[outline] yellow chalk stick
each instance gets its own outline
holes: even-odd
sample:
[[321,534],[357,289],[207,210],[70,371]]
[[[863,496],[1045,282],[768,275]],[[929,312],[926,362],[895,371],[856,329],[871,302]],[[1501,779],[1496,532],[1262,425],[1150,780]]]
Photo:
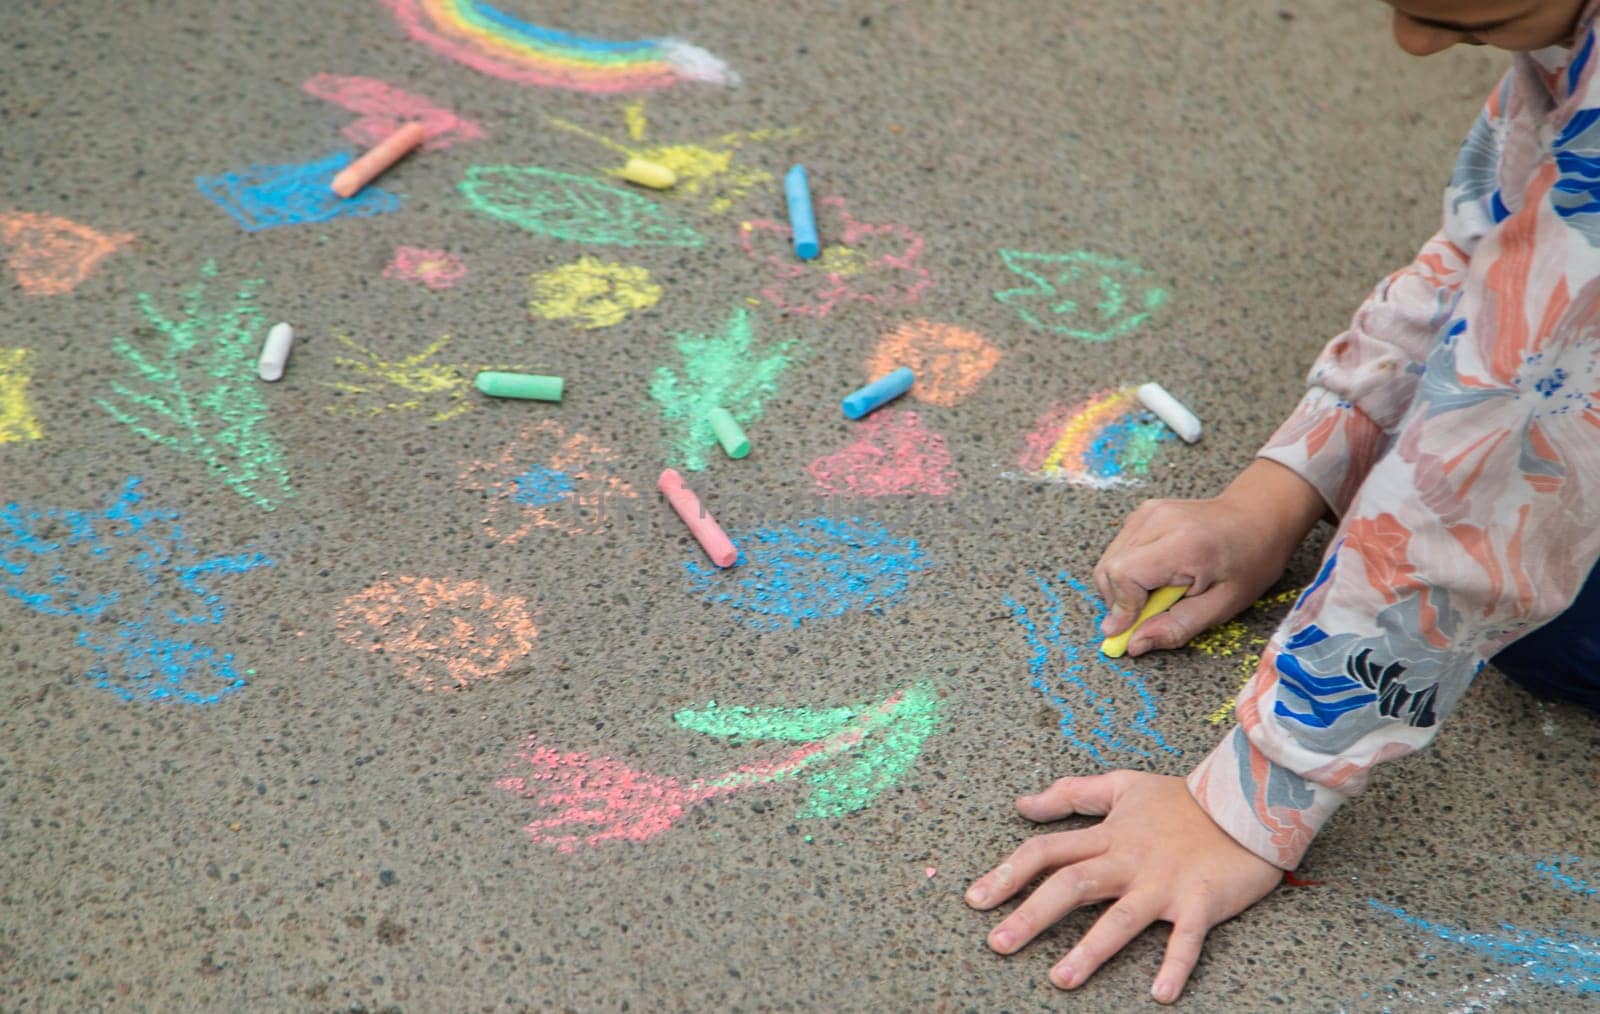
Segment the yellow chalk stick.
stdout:
[[1170,608],[1183,598],[1189,586],[1164,586],[1150,593],[1144,606],[1134,623],[1122,633],[1105,639],[1101,646],[1102,653],[1111,658],[1118,658],[1125,655],[1130,637],[1149,619]]
[[677,181],[676,173],[669,167],[631,156],[620,174],[624,179],[637,184],[655,189],[665,189],[673,187]]

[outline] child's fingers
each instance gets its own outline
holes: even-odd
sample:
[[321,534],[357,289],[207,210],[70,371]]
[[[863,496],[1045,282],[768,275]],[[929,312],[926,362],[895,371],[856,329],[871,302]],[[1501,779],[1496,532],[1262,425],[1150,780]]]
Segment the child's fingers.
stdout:
[[1148,651],[1176,649],[1185,645],[1196,636],[1233,613],[1229,607],[1231,598],[1226,590],[1218,585],[1197,596],[1185,597],[1167,610],[1145,621],[1129,641],[1127,655],[1138,656]]
[[1012,912],[989,933],[988,942],[992,949],[1003,954],[1013,953],[1076,908],[1115,897],[1122,893],[1125,877],[1118,865],[1100,857],[1061,868],[1043,882]]
[[1191,585],[1194,578],[1178,571],[1172,539],[1158,539],[1120,553],[1115,559],[1103,560],[1101,566],[1108,586],[1107,599],[1107,615],[1101,625],[1101,633],[1112,636],[1126,630],[1136,619],[1151,590],[1168,585]]
[[1155,920],[1159,909],[1159,900],[1152,894],[1141,894],[1136,891],[1123,896],[1103,913],[1084,936],[1051,971],[1052,982],[1063,988],[1076,988]]
[[1199,959],[1210,925],[1198,910],[1191,913],[1181,914],[1174,921],[1163,961],[1152,986],[1152,997],[1160,1003],[1169,1004],[1177,1000]]
[[968,888],[964,898],[969,906],[979,909],[988,909],[1005,901],[1043,872],[1071,865],[1100,854],[1104,849],[1104,838],[1093,829],[1032,836],[1023,842],[1007,860],[982,876]]
[[1140,534],[1146,526],[1154,507],[1155,501],[1146,501],[1128,514],[1118,532],[1103,551],[1092,573],[1093,581],[1102,598],[1109,606],[1113,599],[1113,591],[1105,570],[1107,562],[1117,559],[1128,550],[1140,544]]
[[1058,779],[1039,793],[1017,799],[1018,810],[1024,817],[1035,822],[1045,822],[1058,820],[1070,815],[1102,816],[1109,813],[1121,791],[1125,780],[1120,770],[1091,776],[1069,776]]

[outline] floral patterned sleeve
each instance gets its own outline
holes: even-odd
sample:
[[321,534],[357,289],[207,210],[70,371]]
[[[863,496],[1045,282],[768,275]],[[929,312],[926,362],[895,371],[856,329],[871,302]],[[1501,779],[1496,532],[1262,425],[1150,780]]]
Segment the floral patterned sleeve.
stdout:
[[1189,775],[1190,791],[1215,821],[1254,853],[1284,868],[1294,868],[1320,827],[1343,801],[1365,787],[1375,766],[1426,746],[1487,661],[1501,648],[1563,612],[1600,556],[1600,82],[1594,81],[1593,1],[1585,11],[1578,47],[1520,55],[1468,139],[1447,193],[1445,227],[1413,265],[1386,281],[1319,359],[1305,403],[1263,451],[1314,482],[1342,520],[1318,575],[1276,631],[1237,703],[1238,727]]

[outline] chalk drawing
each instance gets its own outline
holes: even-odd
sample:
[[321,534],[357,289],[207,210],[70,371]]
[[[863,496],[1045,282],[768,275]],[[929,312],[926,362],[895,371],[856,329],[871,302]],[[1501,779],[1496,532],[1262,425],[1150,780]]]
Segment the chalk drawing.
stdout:
[[568,241],[597,245],[698,247],[704,244],[704,237],[687,224],[670,215],[655,202],[639,194],[582,176],[535,167],[536,166],[470,166],[459,188],[472,209],[537,234]]
[[265,322],[253,299],[258,280],[246,281],[227,306],[211,306],[206,291],[218,273],[214,261],[203,264],[200,281],[186,292],[181,313],[169,319],[148,294],[138,293],[137,302],[148,326],[135,329],[133,339],[114,337],[111,351],[126,362],[126,380],[112,379],[108,396],[96,398],[95,403],[138,436],[200,461],[231,490],[265,510],[272,510],[294,495],[280,449],[266,426],[267,408],[255,373]]
[[136,238],[132,233],[103,233],[67,219],[47,214],[6,210],[0,212],[0,245],[5,248],[6,261],[22,291],[29,295],[58,295],[70,292],[83,282],[103,259]]
[[688,81],[734,86],[740,79],[723,61],[703,49],[674,38],[611,40],[542,27],[519,19],[481,0],[382,0],[408,36],[443,56],[482,73],[525,85],[600,94],[660,89]]
[[517,367],[447,363],[436,359],[452,339],[449,335],[442,336],[417,353],[391,360],[341,334],[334,334],[340,343],[357,353],[360,357],[336,356],[333,363],[360,379],[323,382],[342,396],[350,396],[349,404],[328,405],[327,411],[359,418],[375,416],[394,411],[431,412],[430,422],[448,421],[472,409],[479,401],[473,394],[473,378],[480,370],[516,370]]
[[105,510],[26,509],[14,502],[0,507],[0,583],[7,595],[35,613],[83,623],[76,642],[101,658],[85,677],[95,686],[128,701],[209,705],[243,688],[247,681],[233,668],[233,656],[186,636],[193,627],[221,625],[227,614],[226,602],[210,586],[213,581],[273,564],[259,552],[206,557],[187,540],[176,511],[141,506],[140,479],[129,477]]
[[[1261,661],[1261,650],[1268,642],[1267,635],[1276,624],[1271,612],[1299,597],[1300,590],[1293,589],[1262,597],[1250,606],[1242,618],[1236,617],[1211,628],[1194,638],[1188,646],[1206,655],[1239,659],[1234,668],[1239,689],[1253,676]],[[1232,720],[1235,704],[1235,699],[1231,697],[1208,716],[1207,721],[1215,726]],[[1262,627],[1261,633],[1251,630],[1253,624]]]
[[28,365],[31,349],[0,347],[0,444],[41,439],[45,434],[34,413],[27,389],[31,379],[31,371]]
[[459,257],[442,250],[405,246],[396,246],[393,258],[383,271],[384,277],[414,284],[419,284],[436,291],[452,288],[468,274],[467,264]]
[[1136,485],[1147,473],[1161,443],[1171,440],[1174,435],[1159,419],[1139,406],[1134,387],[1103,390],[1076,404],[1058,404],[1045,411],[1024,439],[1024,448],[1019,458],[1020,472],[1004,473],[1007,478],[1061,482],[1101,489],[1116,486]]
[[714,702],[702,709],[681,711],[674,717],[680,726],[707,734],[743,740],[789,741],[800,744],[787,752],[716,775],[688,780],[637,770],[611,758],[558,750],[529,735],[496,787],[531,801],[554,814],[531,822],[522,829],[534,841],[568,853],[614,841],[645,842],[662,834],[694,807],[726,795],[790,781],[802,773],[810,774],[808,797],[797,818],[831,818],[862,810],[906,775],[916,762],[926,739],[945,725],[943,708],[932,686],[924,682],[896,692],[879,704],[837,708],[719,708]]
[[995,299],[1013,309],[1023,321],[1037,329],[1090,342],[1106,342],[1122,337],[1141,327],[1166,300],[1165,291],[1146,281],[1150,274],[1136,262],[1083,251],[1063,253],[1035,253],[1002,249],[999,253],[1008,269],[1031,284],[995,292]]
[[911,367],[917,380],[909,394],[916,400],[942,407],[952,407],[970,396],[1001,359],[1001,351],[981,335],[954,325],[914,319],[901,324],[883,335],[867,364],[868,380],[875,380],[902,366]]
[[[612,512],[638,495],[631,485],[611,472],[619,456],[608,447],[580,433],[570,433],[556,420],[546,419],[529,428],[503,450],[496,461],[470,461],[460,476],[466,489],[487,495],[487,514],[481,521],[486,534],[498,544],[513,545],[539,529],[553,529],[571,535],[603,533],[610,525]],[[535,447],[555,447],[543,461],[533,461]]]
[[918,414],[912,410],[881,410],[850,428],[856,439],[841,450],[814,460],[807,468],[818,494],[863,497],[918,495],[944,496],[954,491],[958,477],[942,435],[925,429]]
[[[724,214],[758,188],[767,189],[775,180],[770,172],[735,162],[737,151],[746,145],[799,136],[798,128],[769,128],[760,130],[730,132],[702,143],[654,144],[626,143],[587,129],[567,119],[549,115],[548,120],[554,126],[590,140],[616,154],[622,163],[598,167],[608,175],[621,178],[627,159],[637,158],[672,169],[677,178],[676,185],[662,195],[667,199],[686,200],[698,204],[709,214]],[[642,142],[649,125],[641,100],[626,106],[624,115],[629,141]]]
[[704,565],[698,557],[684,562],[693,586],[708,601],[726,605],[742,624],[761,629],[783,629],[861,609],[879,612],[905,594],[912,577],[930,564],[915,540],[894,538],[885,528],[855,519],[841,520],[817,517],[785,526],[757,528],[731,536],[740,553],[736,566],[725,571]]
[[582,329],[595,329],[619,324],[631,313],[651,307],[661,299],[664,289],[650,280],[649,271],[643,267],[604,262],[585,255],[577,261],[530,277],[533,293],[528,309],[533,316],[553,321],[567,321]]
[[1575,871],[1585,871],[1589,865],[1585,860],[1573,855],[1538,861],[1535,865],[1536,870],[1550,880],[1552,884],[1579,896],[1593,898],[1600,893],[1600,888],[1575,875]]
[[1571,931],[1556,930],[1543,933],[1522,929],[1510,923],[1502,923],[1498,932],[1476,932],[1419,917],[1403,909],[1369,898],[1368,903],[1373,910],[1390,915],[1413,928],[1471,952],[1480,958],[1517,968],[1509,975],[1581,995],[1592,996],[1600,994],[1600,938]]
[[[1028,662],[1032,685],[1060,712],[1058,727],[1067,741],[1105,766],[1126,766],[1132,758],[1149,760],[1155,750],[1180,756],[1182,751],[1168,744],[1153,724],[1157,716],[1156,699],[1138,672],[1123,661],[1106,658],[1098,649],[1098,628],[1106,613],[1104,605],[1089,587],[1063,570],[1052,581],[1029,574],[1043,600],[1043,614],[1037,622],[1022,602],[1008,595],[1003,601],[1034,653]],[[1076,641],[1062,629],[1069,623],[1087,632],[1093,643]],[[1063,588],[1081,600],[1076,609],[1068,604]]]
[[719,406],[729,411],[742,426],[749,426],[764,416],[765,401],[777,393],[777,380],[793,362],[793,340],[760,349],[755,348],[753,319],[747,309],[734,308],[721,332],[715,334],[675,333],[675,347],[684,367],[682,374],[665,365],[658,367],[649,390],[673,435],[674,463],[691,470],[705,470],[717,438],[706,416],[711,409]]
[[740,239],[745,255],[768,266],[775,279],[761,294],[780,310],[825,318],[841,303],[858,302],[881,306],[896,306],[914,304],[932,284],[931,274],[919,263],[925,244],[922,236],[902,224],[868,224],[853,218],[841,196],[826,196],[814,202],[820,236],[837,239],[814,261],[801,261],[793,256],[789,223],[763,219],[741,222]]
[[340,198],[331,189],[332,178],[353,160],[346,151],[308,162],[279,165],[254,165],[239,171],[196,177],[197,188],[251,233],[278,226],[329,221],[343,217],[363,217],[399,210],[400,198],[370,184],[349,198]]
[[426,98],[378,79],[368,77],[319,73],[303,82],[302,89],[312,95],[338,105],[361,116],[342,129],[342,135],[363,148],[371,147],[389,136],[406,123],[417,122],[422,124],[427,138],[421,147],[425,150],[441,150],[458,143],[482,139],[486,134],[481,126]]
[[533,650],[538,635],[534,609],[527,598],[513,594],[497,595],[481,581],[401,576],[378,582],[346,598],[335,619],[341,637],[347,644],[384,655],[410,683],[425,692],[458,690],[502,677]]

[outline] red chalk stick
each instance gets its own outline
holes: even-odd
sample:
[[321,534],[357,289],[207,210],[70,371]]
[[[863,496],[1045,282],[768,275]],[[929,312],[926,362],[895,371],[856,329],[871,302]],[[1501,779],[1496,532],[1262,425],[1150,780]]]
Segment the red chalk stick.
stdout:
[[658,480],[658,487],[716,566],[723,568],[731,567],[737,559],[738,551],[718,524],[704,509],[695,493],[685,485],[680,474],[671,468],[663,471]]
[[421,123],[413,122],[401,127],[377,145],[358,158],[335,176],[330,188],[341,198],[349,198],[426,139],[426,131]]

